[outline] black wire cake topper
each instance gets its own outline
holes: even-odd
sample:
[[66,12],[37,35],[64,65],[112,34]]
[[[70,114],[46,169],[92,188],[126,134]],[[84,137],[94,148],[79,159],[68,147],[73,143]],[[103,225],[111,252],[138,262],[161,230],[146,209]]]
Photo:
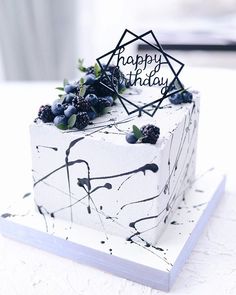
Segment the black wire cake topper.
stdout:
[[[114,49],[99,57],[97,61],[101,69],[101,77],[110,83],[104,83],[100,82],[103,86],[108,88],[117,96],[128,115],[138,112],[139,116],[143,113],[153,117],[163,101],[168,97],[184,90],[183,84],[181,82],[178,77],[184,65],[184,64],[165,52],[155,36],[152,30],[138,36],[126,28],[119,41]],[[123,93],[119,91],[114,77],[121,69],[123,76],[118,79],[123,78],[124,87],[141,86],[155,86],[155,91],[153,96],[145,98],[145,102],[140,103],[140,101],[130,100],[136,96],[129,95],[129,98]],[[143,55],[133,54],[129,54],[126,52],[130,51],[130,44],[141,41],[152,48],[152,52],[156,52],[154,55],[148,54]],[[160,72],[163,67],[167,68],[168,77],[160,76]],[[111,66],[118,71],[113,70],[113,75],[109,75],[107,70]],[[131,37],[127,41],[127,37]]]

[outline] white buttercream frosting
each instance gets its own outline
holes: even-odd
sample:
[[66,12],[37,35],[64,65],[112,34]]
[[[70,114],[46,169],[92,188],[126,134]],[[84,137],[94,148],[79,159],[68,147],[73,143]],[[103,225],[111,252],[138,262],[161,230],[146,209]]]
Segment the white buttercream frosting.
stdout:
[[[115,106],[108,108],[106,114],[93,120],[93,124],[86,127],[84,131],[73,130],[61,131],[51,124],[37,123],[32,124],[30,128],[32,145],[33,172],[35,201],[42,214],[50,214],[56,218],[61,218],[100,230],[106,233],[116,234],[132,241],[139,239],[154,244],[163,230],[166,223],[170,222],[170,217],[190,185],[194,175],[199,105],[199,96],[197,92],[193,92],[193,102],[179,105],[170,104],[169,100],[165,99],[153,118],[144,114],[140,117],[136,114],[128,116],[118,100]],[[160,137],[155,145],[138,143],[133,145],[128,143],[125,138],[125,134],[132,130],[132,124],[140,127],[147,124],[154,124],[160,128]],[[135,94],[125,94],[135,100],[143,100],[143,92]]]

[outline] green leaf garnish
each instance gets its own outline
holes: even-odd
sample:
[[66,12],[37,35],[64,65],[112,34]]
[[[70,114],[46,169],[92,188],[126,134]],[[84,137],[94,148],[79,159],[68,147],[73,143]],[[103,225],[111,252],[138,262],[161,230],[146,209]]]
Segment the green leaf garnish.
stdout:
[[96,78],[100,76],[101,70],[98,64],[96,62],[94,66],[94,70],[95,76]]
[[68,126],[63,124],[60,124],[56,125],[57,128],[63,130],[67,130],[68,128]]
[[70,129],[74,127],[76,120],[76,114],[73,114],[73,116],[72,114],[68,120],[68,126],[67,124],[68,128],[69,129]]
[[126,91],[126,87],[124,87],[120,89],[119,93],[122,94]]
[[85,81],[83,77],[79,80],[79,85],[82,86],[83,86]]
[[139,139],[142,137],[143,137],[143,135],[139,128],[135,125],[133,125],[133,132],[136,138]]
[[[69,83],[68,79],[64,79],[63,82],[63,86],[68,85],[66,84],[70,84]],[[64,88],[63,89],[64,91]]]
[[83,62],[84,64],[84,60],[82,59],[78,59],[78,66],[77,66],[80,71],[82,72],[86,72],[87,68],[85,66],[84,68]]
[[64,87],[56,87],[55,89],[62,91],[64,91]]
[[86,90],[86,86],[84,85],[82,85],[79,91],[79,95],[83,97],[85,94]]

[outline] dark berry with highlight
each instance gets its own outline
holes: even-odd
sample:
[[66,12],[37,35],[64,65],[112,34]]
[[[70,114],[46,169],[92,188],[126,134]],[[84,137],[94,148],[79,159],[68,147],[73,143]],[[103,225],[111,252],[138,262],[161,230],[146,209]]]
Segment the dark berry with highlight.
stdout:
[[50,105],[42,105],[39,110],[38,114],[38,118],[44,122],[44,123],[48,123],[53,122],[55,116],[52,112],[51,107]]
[[160,128],[154,125],[150,124],[149,124],[140,128],[140,130],[143,135],[142,140],[141,138],[142,143],[149,143],[154,144],[156,143],[158,138],[159,138],[160,132]]
[[76,116],[76,118],[75,127],[80,130],[84,129],[89,123],[90,121],[88,114],[85,112],[79,112]]

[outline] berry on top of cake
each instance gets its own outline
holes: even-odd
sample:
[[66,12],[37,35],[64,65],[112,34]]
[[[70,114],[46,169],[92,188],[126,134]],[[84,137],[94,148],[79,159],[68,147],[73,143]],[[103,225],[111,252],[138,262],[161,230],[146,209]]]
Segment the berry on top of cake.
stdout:
[[152,124],[148,124],[143,126],[139,129],[137,126],[133,125],[133,131],[126,134],[126,139],[128,143],[133,144],[137,142],[154,144],[156,143],[159,137],[160,133],[160,128]]
[[[57,89],[63,91],[63,94],[59,94],[59,99],[55,100],[52,105],[47,104],[40,107],[38,114],[38,119],[45,123],[52,123],[58,128],[64,130],[74,128],[78,130],[83,130],[97,117],[105,113],[106,109],[115,105],[115,101],[117,97],[116,93],[122,93],[130,86],[121,70],[117,67],[113,65],[105,66],[104,64],[105,76],[98,64],[86,68],[83,64],[83,60],[78,60],[78,68],[84,75],[80,80],[70,84],[68,80],[64,79],[63,87],[57,87]],[[160,128],[152,124],[146,124],[139,129],[137,126],[133,126],[133,131],[126,134],[126,141],[131,144],[138,143],[146,143],[155,144],[159,138],[160,132]],[[176,93],[179,87],[178,83],[172,85],[172,89],[175,93],[169,96],[169,100],[171,104],[175,105],[192,102],[193,94],[186,89]]]
[[105,76],[101,74],[101,70],[98,64],[88,67],[84,67],[82,60],[79,60],[78,69],[85,74],[80,80],[70,84],[65,78],[63,87],[57,87],[58,90],[63,91],[63,94],[59,94],[59,99],[55,100],[51,106],[49,104],[41,106],[38,112],[38,119],[45,123],[52,123],[60,129],[64,130],[74,128],[81,130],[85,128],[93,120],[104,113],[105,109],[114,105],[114,102],[117,97],[113,89],[115,87],[119,93],[125,90],[128,86],[125,82],[126,80],[124,74],[116,67],[111,65],[107,68]]

